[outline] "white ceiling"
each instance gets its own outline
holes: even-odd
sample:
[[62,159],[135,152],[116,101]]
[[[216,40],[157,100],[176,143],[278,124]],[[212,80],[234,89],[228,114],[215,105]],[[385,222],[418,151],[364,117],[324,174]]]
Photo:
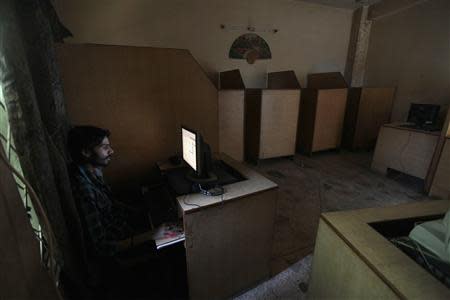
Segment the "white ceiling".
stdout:
[[382,0],[299,0],[297,1],[301,1],[313,3],[330,6],[340,8],[350,9],[354,9],[359,7],[364,4],[366,4],[370,5],[380,1]]

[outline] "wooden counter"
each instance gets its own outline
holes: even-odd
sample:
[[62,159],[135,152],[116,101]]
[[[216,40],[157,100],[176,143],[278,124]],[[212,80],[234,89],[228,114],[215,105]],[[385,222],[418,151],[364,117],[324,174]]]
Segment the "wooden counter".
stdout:
[[371,227],[368,223],[438,215],[444,214],[450,208],[450,201],[446,200],[439,201],[421,202],[401,205],[392,207],[368,209],[340,212],[326,213],[321,215],[314,254],[311,278],[308,294],[308,299],[450,299],[450,290]]
[[276,212],[278,192],[278,186],[274,183],[245,165],[225,156],[221,156],[222,160],[244,176],[247,180],[224,186],[226,193],[222,196],[206,196],[199,194],[192,194],[176,197],[183,217],[186,241],[186,254],[190,299],[224,299],[253,286],[270,276],[270,262],[273,240],[274,223]]

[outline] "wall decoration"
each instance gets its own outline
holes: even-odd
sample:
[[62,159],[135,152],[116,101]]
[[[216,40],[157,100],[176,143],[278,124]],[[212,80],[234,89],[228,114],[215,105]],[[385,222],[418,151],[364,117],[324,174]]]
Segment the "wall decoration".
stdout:
[[240,36],[234,41],[230,49],[229,54],[229,58],[236,59],[246,59],[249,64],[253,64],[257,59],[271,59],[271,52],[269,47],[265,40],[258,35],[253,33],[249,33]]

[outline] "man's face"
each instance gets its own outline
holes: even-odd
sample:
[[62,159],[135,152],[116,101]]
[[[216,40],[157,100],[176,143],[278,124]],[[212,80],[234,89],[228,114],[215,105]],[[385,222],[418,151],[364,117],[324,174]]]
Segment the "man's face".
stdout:
[[114,152],[112,148],[109,140],[108,137],[105,137],[100,144],[94,147],[90,152],[89,158],[89,162],[98,167],[106,167],[109,163],[111,159],[111,157]]

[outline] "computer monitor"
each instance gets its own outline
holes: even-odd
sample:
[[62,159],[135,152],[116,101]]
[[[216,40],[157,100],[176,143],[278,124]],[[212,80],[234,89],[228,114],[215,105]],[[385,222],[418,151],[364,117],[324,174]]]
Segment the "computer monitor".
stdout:
[[210,148],[208,144],[204,142],[202,137],[199,133],[187,128],[184,126],[182,126],[182,144],[183,160],[194,170],[187,175],[188,179],[194,182],[200,183],[204,183],[214,181],[218,178],[211,172],[212,168],[212,161],[211,152]]
[[182,126],[182,147],[183,159],[194,171],[198,171],[199,151],[199,139],[198,134]]
[[436,125],[439,113],[440,107],[439,105],[428,104],[424,104],[412,103],[409,112],[407,122],[413,123],[418,127],[422,127],[427,126]]

